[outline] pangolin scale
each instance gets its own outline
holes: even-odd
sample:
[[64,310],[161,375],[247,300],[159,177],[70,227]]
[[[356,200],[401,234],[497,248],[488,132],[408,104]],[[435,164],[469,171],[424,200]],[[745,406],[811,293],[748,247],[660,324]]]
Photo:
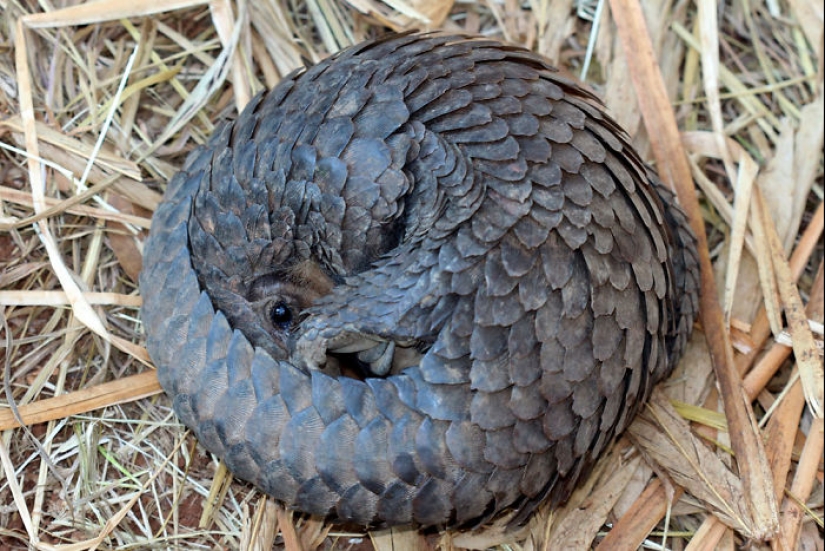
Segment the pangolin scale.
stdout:
[[178,416],[236,475],[297,510],[360,525],[466,526],[483,522],[506,509],[521,510],[522,518],[545,499],[562,501],[644,403],[653,385],[668,375],[684,349],[697,309],[698,265],[695,241],[682,212],[595,97],[559,74],[539,55],[492,40],[458,35],[412,33],[362,43],[285,78],[274,90],[255,97],[235,121],[220,128],[205,146],[194,151],[169,185],[153,220],[140,281],[148,349]]

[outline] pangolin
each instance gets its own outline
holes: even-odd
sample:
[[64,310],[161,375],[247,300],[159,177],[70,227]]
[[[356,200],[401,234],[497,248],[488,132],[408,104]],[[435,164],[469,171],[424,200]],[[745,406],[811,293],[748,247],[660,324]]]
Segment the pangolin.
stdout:
[[148,349],[179,419],[236,475],[297,510],[360,525],[470,526],[510,509],[527,514],[544,500],[563,501],[644,403],[653,385],[668,375],[684,349],[697,310],[698,266],[695,240],[673,195],[662,186],[594,95],[561,75],[538,54],[490,39],[443,33],[413,33],[364,42],[285,78],[272,91],[256,96],[235,121],[217,130],[206,146],[195,149],[170,183],[153,219],[140,280]]

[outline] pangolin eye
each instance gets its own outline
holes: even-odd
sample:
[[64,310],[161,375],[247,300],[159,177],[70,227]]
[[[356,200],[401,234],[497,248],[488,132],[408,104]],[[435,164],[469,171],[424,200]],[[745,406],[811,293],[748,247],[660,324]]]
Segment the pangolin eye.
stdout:
[[293,313],[289,306],[284,302],[277,302],[272,308],[270,312],[270,319],[275,327],[281,330],[286,330],[291,327],[293,320]]

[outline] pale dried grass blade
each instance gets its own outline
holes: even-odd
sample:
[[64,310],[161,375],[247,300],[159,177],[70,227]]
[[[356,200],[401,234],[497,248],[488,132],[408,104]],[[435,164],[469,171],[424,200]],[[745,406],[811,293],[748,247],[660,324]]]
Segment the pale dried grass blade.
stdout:
[[659,392],[655,392],[645,411],[641,414],[628,430],[631,438],[641,451],[662,467],[673,480],[693,495],[707,504],[724,523],[750,537],[757,537],[762,529],[755,524],[747,507],[741,481],[731,472],[719,458],[692,434],[689,426],[672,408],[665,397]]
[[708,516],[693,536],[683,551],[724,551],[718,547],[723,537],[730,529],[714,516]]
[[763,224],[772,256],[773,266],[777,279],[780,296],[783,302],[785,314],[792,337],[795,356],[806,399],[813,414],[819,418],[823,418],[823,403],[825,391],[825,371],[820,360],[803,305],[786,259],[767,206],[761,198],[758,188],[756,194],[760,205]]
[[709,343],[715,371],[724,399],[725,412],[731,429],[731,437],[745,488],[745,495],[753,517],[753,525],[759,528],[758,537],[768,539],[778,531],[777,507],[772,490],[772,479],[762,443],[759,437],[751,407],[742,394],[741,381],[735,369],[732,350],[722,310],[718,304],[712,266],[707,251],[707,238],[690,175],[690,170],[679,137],[674,116],[652,50],[639,3],[631,0],[612,0],[611,6],[630,68],[631,77],[637,92],[649,135],[661,137],[652,144],[659,171],[664,181],[675,187],[680,201],[687,212],[691,225],[698,240],[702,286],[700,298],[700,315]]
[[579,77],[582,82],[586,82],[595,46],[601,26],[602,13],[603,13],[606,0],[597,0],[597,4],[592,19],[592,24],[587,44],[587,48]]
[[747,374],[743,381],[743,387],[747,395],[751,400],[755,400],[790,354],[790,346],[781,345],[774,343]]
[[796,549],[798,545],[802,523],[806,516],[802,506],[810,495],[816,480],[823,454],[823,443],[825,443],[825,426],[822,418],[815,418],[811,426],[802,451],[796,474],[790,489],[790,495],[785,498],[782,514],[782,530],[791,549]]
[[115,114],[116,109],[120,106],[122,95],[138,53],[137,44],[128,59],[117,89],[111,100],[111,104],[106,117],[99,131],[98,138],[95,143],[79,181],[75,184],[79,191],[83,191],[87,190],[86,182],[100,152]]
[[[730,350],[730,343],[726,342],[722,347],[726,359],[723,366],[719,365],[720,357],[715,355],[714,367],[721,385],[726,415],[731,428],[731,438],[749,498],[748,503],[752,505],[755,519],[754,525],[765,529],[762,537],[768,538],[777,531],[776,503],[770,490],[772,483],[764,447],[759,437],[751,407],[742,394],[741,380],[736,372]],[[727,342],[727,336],[725,327],[715,327],[716,314],[704,312],[705,308],[716,309],[714,290],[703,302],[702,318],[706,335],[712,348],[721,344],[716,342],[720,337]],[[711,289],[715,287],[712,277],[707,278],[703,275],[703,296],[707,293],[705,285]],[[700,244],[700,255],[704,264],[706,256]],[[699,139],[693,132],[688,137]]]
[[[147,77],[139,80],[125,87],[119,97],[121,103],[126,103],[126,100],[135,99],[141,91],[154,85],[174,79],[180,71],[180,67],[162,70]],[[113,97],[105,100],[98,107],[98,111],[91,114],[85,119],[81,120],[78,124],[79,127],[92,126],[101,113],[108,113],[116,103],[117,98]],[[136,164],[126,160],[119,156],[114,158],[120,162],[126,163],[137,166]],[[140,173],[138,170],[135,175],[128,175],[136,180],[140,180]],[[62,139],[67,139],[64,134],[53,131]],[[100,164],[100,161],[96,159],[95,164]],[[136,49],[138,52],[139,44]]]
[[[14,290],[0,290],[0,305],[7,306],[64,306],[71,305],[65,291],[34,290],[30,291]],[[91,305],[115,305],[133,307],[140,307],[142,301],[139,296],[105,292],[83,292],[83,297]]]
[[[77,320],[108,341],[138,358],[142,355],[137,346],[122,339],[113,340],[97,314],[85,299],[78,286],[67,269],[48,226],[44,220],[38,220],[36,227],[48,254],[52,267],[64,290]],[[25,55],[26,49],[26,36],[22,22],[18,21],[18,35],[21,39],[16,61],[20,79],[21,96],[20,96],[22,124],[29,158],[29,177],[31,182],[33,206],[36,213],[40,214],[46,209],[41,174],[35,159],[39,156],[38,143],[33,116],[33,104],[31,94],[31,77]],[[114,112],[114,106],[118,104],[117,99],[122,92],[135,57],[133,53],[128,62],[124,74],[113,103],[113,109],[103,126],[100,137],[91,153],[78,186],[83,191],[87,191],[84,184],[102,144]],[[98,255],[90,253],[87,257],[87,269]]]
[[[685,147],[690,153],[688,160],[694,180],[698,187],[704,194],[706,199],[711,203],[725,223],[732,227],[734,218],[733,209],[723,194],[718,188],[715,183],[710,180],[699,165],[698,160],[699,157],[708,156],[702,151],[694,151],[688,140],[685,140]],[[752,235],[746,233],[745,238],[745,244],[747,248],[752,254],[756,255],[755,246]],[[696,131],[682,133],[685,138],[696,133]]]
[[5,475],[6,483],[10,488],[14,502],[21,520],[32,545],[37,545],[40,540],[34,526],[24,495],[17,478],[15,467],[9,454],[4,440],[0,438],[0,459]]
[[428,22],[427,27],[432,29],[442,26],[447,18],[455,3],[455,0],[411,0],[411,7],[427,18]]
[[780,334],[783,326],[781,316],[781,303],[778,292],[775,273],[772,267],[771,253],[768,245],[762,218],[756,196],[751,196],[752,207],[750,213],[750,226],[752,230],[758,274],[762,291],[763,304],[771,329],[771,333],[775,336]]
[[[701,77],[701,57],[699,52],[694,49],[688,48],[685,54],[684,67],[682,73],[682,85],[681,83],[683,101],[698,101],[698,94],[702,88]],[[690,131],[696,130],[699,126],[699,110],[695,109],[690,109],[685,116],[685,120],[683,130]],[[698,35],[700,22],[696,19],[693,24],[693,34]]]
[[[141,232],[135,231],[127,226],[114,222],[108,222],[106,226],[107,230],[107,243],[125,274],[133,281],[138,281],[140,272],[142,268],[142,249]],[[118,194],[109,194],[108,199],[110,203],[118,209],[132,214],[136,213],[134,206]]]
[[[292,39],[293,32],[290,20],[285,10],[279,3],[259,2],[253,2],[249,7],[251,22],[268,53],[268,57],[275,66],[281,77],[302,66],[302,51]],[[270,76],[271,81],[267,81],[268,86],[273,86],[278,82],[274,76]]]
[[420,541],[418,533],[414,528],[404,527],[395,527],[382,530],[369,532],[370,539],[376,551],[417,551],[420,547]]
[[411,0],[407,2],[403,0],[346,0],[346,3],[359,12],[372,18],[396,31],[408,30],[412,28],[435,29],[442,25],[453,6],[455,0]]
[[564,43],[574,31],[576,27],[573,5],[573,0],[561,0],[546,3],[538,0],[531,0],[535,11],[536,31],[537,39],[536,50],[554,63],[558,65],[562,48]]
[[[73,155],[67,155],[65,150],[42,142],[43,157],[35,158],[38,162],[55,170],[81,191],[64,200],[59,200],[43,195],[40,202],[48,207],[37,211],[34,215],[21,219],[13,217],[4,217],[0,223],[0,230],[10,230],[27,226],[65,212],[80,214],[96,218],[121,222],[130,232],[137,233],[137,228],[148,228],[150,223],[148,218],[125,214],[98,195],[111,184],[130,195],[135,202],[141,205],[155,202],[151,191],[142,186],[135,188],[130,185],[139,183],[124,177],[116,180],[94,167],[89,175],[96,185],[92,188],[86,188],[74,176],[74,172],[81,170],[81,159]],[[0,199],[19,204],[34,207],[35,199],[32,195],[0,185]],[[79,204],[90,198],[94,199],[102,208],[97,208]],[[0,147],[11,150],[25,156],[29,156],[26,151],[16,149],[0,142]],[[138,193],[128,193],[133,190]]]
[[[754,8],[751,3],[751,0],[742,0],[742,12],[747,31],[753,39],[752,43],[753,47],[752,49],[762,74],[767,82],[771,84],[776,84],[775,72],[778,68],[770,57],[766,50],[765,40],[760,35],[760,29],[758,29],[754,19]],[[798,107],[791,102],[786,95],[784,90],[779,89],[775,89],[773,96],[773,100],[776,104],[779,110],[787,117],[798,119],[800,114]],[[767,22],[772,23],[769,18]]]
[[101,0],[93,2],[87,2],[57,10],[27,15],[23,17],[26,26],[33,29],[38,28],[51,28],[102,23],[118,19],[140,17],[206,4],[210,0]]
[[545,519],[540,515],[535,515],[528,525],[518,528],[512,528],[508,526],[513,515],[509,514],[496,519],[482,528],[476,530],[461,532],[445,531],[439,538],[437,547],[441,550],[466,549],[487,549],[506,544],[510,542],[523,540],[529,536],[531,532],[537,530],[537,525],[544,523]]
[[159,475],[164,472],[166,466],[184,442],[184,438],[180,438],[172,451],[139,488],[135,491],[130,499],[110,518],[105,523],[99,534],[95,537],[87,540],[72,544],[58,545],[41,544],[39,548],[45,551],[92,551],[98,548],[124,519],[132,508],[144,494]]
[[[150,151],[164,143],[172,137],[194,117],[198,114],[206,103],[225,81],[232,69],[231,61],[240,38],[242,27],[239,20],[234,25],[231,40],[228,45],[224,47],[212,66],[210,66],[169,122],[163,133],[155,140],[155,144]],[[246,15],[242,9],[239,13],[239,19]],[[143,153],[148,156],[149,151]]]
[[129,355],[143,364],[148,367],[152,367],[153,365],[146,349],[143,347],[121,337],[114,335],[110,335],[109,342],[119,350]]
[[[804,212],[807,199],[816,180],[819,169],[825,138],[825,126],[822,122],[825,118],[825,89],[818,96],[815,101],[802,107],[798,127],[796,131],[794,143],[794,175],[793,184],[791,188],[792,202],[791,220],[784,235],[780,234],[785,251],[791,250]],[[788,181],[782,182],[784,190],[788,190]]]
[[308,551],[313,551],[323,545],[325,540],[331,529],[332,524],[327,524],[322,518],[313,516],[303,522],[301,527],[300,536],[303,547]]
[[344,8],[338,0],[315,0],[317,1],[329,24],[330,30],[338,43],[342,48],[356,43],[364,39],[362,31],[357,28],[353,19],[353,14]]
[[825,16],[823,12],[823,3],[818,0],[787,0],[797,21],[800,25],[811,47],[815,50],[819,47],[819,56],[823,55],[822,47]]
[[423,23],[430,23],[429,19],[421,12],[413,6],[413,3],[421,4],[423,2],[413,2],[409,3],[404,0],[380,0],[380,1],[399,13]]
[[[161,21],[154,21],[159,32],[171,39],[187,52],[207,66],[212,66],[215,60],[180,34]],[[166,170],[160,170],[159,166],[164,164],[158,159],[149,156],[162,144],[156,143],[154,147],[150,147],[144,158],[150,160],[154,168],[170,176],[174,172],[170,166]],[[156,65],[164,72],[175,71],[176,67],[170,68],[156,51],[152,50],[149,55],[151,62]],[[177,78],[173,76],[169,81],[173,89],[183,98],[189,98],[189,92]],[[204,112],[199,111],[196,115],[205,132],[210,133],[214,128],[212,123]],[[122,20],[122,24],[136,42],[141,36],[139,30],[128,20]]]
[[[648,135],[660,137],[651,143],[659,174],[664,183],[677,191],[680,201],[693,216],[691,223],[695,228],[701,224],[701,220],[697,219],[698,211],[689,167],[676,122],[657,61],[654,55],[646,24],[639,4],[633,0],[612,0],[610,4],[619,32],[626,57],[630,63],[630,75],[639,100]],[[704,235],[704,227],[700,231]]]
[[[31,186],[34,211],[39,213],[46,209],[44,192],[45,188],[40,167],[36,160],[40,156],[34,114],[31,80],[28,63],[27,36],[23,20],[19,18],[17,25],[15,63],[19,78],[20,110],[28,158],[28,169]],[[72,306],[73,311],[77,319],[94,332],[110,342],[110,336],[102,321],[85,299],[65,264],[48,226],[43,220],[39,220],[36,227],[39,231],[40,238],[46,250],[55,273]]]
[[[772,347],[768,352],[750,372],[747,371],[752,365],[771,333],[764,305],[757,314],[751,327],[751,335],[754,345],[750,352],[741,354],[737,359],[737,370],[741,373],[749,372],[743,383],[747,394],[752,400],[761,391],[775,372],[782,360],[777,359],[774,368],[767,360],[768,356],[776,355],[774,351],[776,347]],[[798,280],[809,261],[811,256],[818,245],[825,226],[825,203],[821,201],[792,254],[789,263],[794,281]],[[758,214],[759,208],[752,208],[752,214]],[[777,306],[779,302],[777,291],[776,298]]]
[[273,499],[265,495],[261,495],[258,501],[257,508],[251,523],[248,529],[248,538],[245,540],[246,531],[242,532],[242,538],[240,544],[240,548],[245,551],[269,551],[273,548],[278,531],[278,527],[277,508]]
[[[59,131],[40,121],[35,121],[36,135],[41,144],[49,144],[55,146],[57,150],[72,154],[87,162],[92,158],[93,151],[92,146],[78,139]],[[102,172],[108,176],[119,174],[135,181],[141,181],[141,173],[138,164],[113,153],[102,150],[97,155],[94,163]],[[5,127],[19,133],[24,131],[21,116],[15,115],[0,122],[0,128]],[[77,171],[74,166],[70,166],[72,171]]]
[[684,420],[695,422],[713,428],[718,431],[728,431],[727,423],[723,413],[700,406],[689,404],[675,400],[671,400],[671,404],[674,409]]
[[[717,17],[717,3],[713,0],[698,0],[698,13],[697,18],[699,27],[700,47],[703,83],[706,96],[707,106],[719,154],[731,182],[737,182],[730,153],[727,148],[726,136],[724,132],[724,123],[721,111],[721,103],[719,93],[719,37]],[[726,307],[726,322],[729,323],[729,308]]]
[[588,496],[586,500],[568,512],[558,524],[554,526],[551,538],[545,546],[549,549],[589,549],[601,528],[607,521],[611,511],[620,497],[623,491],[632,478],[640,463],[639,458],[624,462],[617,454],[612,454],[613,461],[605,470],[606,480],[602,483]]
[[649,534],[666,514],[670,503],[679,499],[683,493],[683,489],[677,487],[669,490],[659,478],[654,478],[639,497],[607,534],[597,547],[597,551],[632,550],[638,549],[646,539]]
[[205,529],[216,522],[220,514],[220,509],[222,505],[233,480],[233,476],[229,471],[225,463],[220,461],[210,484],[209,494],[204,501],[204,506],[198,524],[201,529]]
[[[239,2],[239,13],[237,21],[233,20],[231,3],[227,0],[211,0],[209,4],[212,15],[213,23],[224,48],[233,48],[233,44],[236,25],[244,27],[240,31],[248,28],[246,1]],[[231,65],[232,80],[236,106],[239,113],[248,104],[252,96],[252,92],[249,80],[246,76],[245,68],[247,65],[243,57],[243,49],[239,47],[234,47],[234,58]]]
[[[765,439],[768,444],[769,459],[774,470],[774,486],[778,501],[782,500],[792,466],[793,452],[800,423],[806,404],[804,392],[799,377],[794,376],[775,402],[776,407],[765,415],[770,415],[765,431]],[[823,286],[823,263],[821,262],[813,284],[806,312],[810,319],[822,321],[825,308],[825,286]],[[770,372],[774,373],[778,366],[790,353],[790,348],[775,343],[768,353],[760,361],[749,374],[760,371],[762,362],[776,351],[782,355],[776,361],[776,367]],[[795,536],[790,530],[786,522],[787,518],[783,512],[782,529],[779,534],[785,549],[796,549]],[[822,438],[816,431],[809,431],[808,438]]]
[[282,505],[278,504],[277,516],[279,525],[284,542],[285,551],[306,551],[303,546],[295,528],[292,511],[287,511]]
[[[775,230],[783,243],[788,235],[795,236],[799,221],[793,221],[794,199],[794,190],[789,189],[788,182],[794,182],[798,185],[796,166],[797,160],[794,146],[796,130],[790,120],[784,119],[780,128],[780,132],[773,155],[760,175],[758,183],[761,192],[768,202],[771,215],[776,225]],[[807,189],[802,198],[807,198]]]
[[[722,159],[733,181],[735,180],[735,198],[731,221],[730,249],[725,273],[724,306],[725,324],[729,327],[739,273],[741,257],[746,238],[746,231],[751,194],[759,169],[758,165],[753,159],[739,144],[717,133],[711,134],[703,132],[685,132],[682,138],[684,145],[694,151],[700,151],[707,156]],[[732,162],[738,163],[738,170],[733,170]]]
[[[44,203],[48,208],[37,215],[21,220],[10,217],[5,218],[5,222],[0,222],[0,231],[6,231],[32,224],[43,217],[65,212],[87,216],[94,219],[107,220],[146,229],[150,227],[151,219],[145,217],[83,205],[78,205],[71,199],[63,201],[49,197],[44,197]],[[0,187],[0,199],[12,203],[29,207],[33,207],[34,202],[31,194],[1,186]]]
[[[38,272],[49,264],[41,261],[39,262],[27,262],[19,264],[16,266],[7,268],[4,272],[0,273],[0,289],[7,288],[20,281],[25,279],[29,276]],[[1,299],[0,304],[5,304]]]
[[[143,88],[174,78],[178,73],[174,71],[161,71],[135,83],[135,78],[131,78],[132,84],[128,85],[124,91],[119,120],[120,133],[114,140],[118,151],[128,151],[130,147],[130,138],[136,130],[137,117],[141,102]],[[153,21],[147,19],[142,22],[138,39],[135,41],[137,50],[136,71],[142,71],[149,66],[157,35],[157,29]],[[140,83],[145,85],[139,88],[133,86]]]
[[[321,39],[327,51],[331,53],[339,51],[343,45],[347,45],[350,41],[345,38],[340,36],[336,30],[340,30],[342,26],[337,20],[337,14],[330,10],[328,5],[320,4],[318,0],[307,0],[307,8],[309,13],[314,21]],[[344,38],[343,42],[340,40]]]
[[[135,375],[126,377],[84,389],[18,406],[18,410],[25,425],[32,425],[90,412],[102,408],[133,401],[158,394],[162,391],[154,369]],[[20,426],[9,409],[0,409],[0,430],[6,430]]]
[[825,200],[820,200],[818,205],[800,238],[789,260],[789,264],[794,281],[799,279],[806,266],[819,243],[825,228]]
[[[768,450],[769,458],[774,469],[774,486],[778,499],[781,503],[787,483],[786,482],[792,469],[792,455],[801,416],[805,406],[804,394],[797,377],[783,397],[777,399],[778,405],[772,413],[766,427],[765,438],[768,443]],[[784,541],[785,548],[790,549],[795,548],[787,544],[787,534],[784,530],[780,530],[779,537],[780,542]]]
[[[729,327],[736,289],[736,284],[740,269],[740,263],[744,245],[752,190],[758,171],[758,164],[740,147],[735,156],[738,163],[738,169],[736,175],[733,224],[730,239],[730,246],[724,291],[725,301],[724,305],[725,323]],[[730,150],[726,147],[720,151],[725,162],[731,164],[730,154]],[[727,143],[727,139],[720,140]],[[717,135],[717,143],[720,141]],[[728,170],[733,170],[731,166]]]
[[[719,66],[719,77],[722,84],[740,104],[772,141],[776,141],[776,134],[774,129],[780,126],[780,120],[772,113],[756,98],[753,90],[748,89],[736,76],[732,71],[724,66]],[[692,34],[680,23],[674,22],[672,29],[686,44],[697,51],[701,52],[701,46]]]

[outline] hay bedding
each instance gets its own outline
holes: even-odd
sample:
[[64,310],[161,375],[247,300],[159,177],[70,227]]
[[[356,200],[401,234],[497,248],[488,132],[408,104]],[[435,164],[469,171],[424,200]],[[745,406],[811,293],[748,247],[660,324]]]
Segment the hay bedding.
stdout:
[[[413,549],[417,548],[582,549],[731,549],[765,537],[755,548],[822,549],[823,483],[822,361],[823,89],[823,5],[814,0],[644,3],[648,33],[638,31],[641,11],[630,2],[606,2],[594,26],[596,6],[559,2],[378,0],[210,3],[107,0],[43,12],[42,2],[5,2],[0,5],[0,306],[4,394],[0,408],[0,549],[214,549]],[[582,72],[640,148],[677,187],[696,220],[703,220],[720,301],[704,301],[701,327],[684,362],[627,437],[620,441],[564,509],[541,512],[523,529],[507,533],[499,522],[475,532],[420,535],[410,531],[348,532],[287,511],[244,484],[236,482],[181,429],[159,389],[141,341],[136,281],[145,231],[166,182],[189,150],[254,94],[294,68],[385,30],[414,27],[477,31],[534,48],[577,77]],[[750,399],[720,400],[718,389],[746,394]],[[698,203],[690,203],[690,177],[696,182]],[[642,40],[649,35],[653,53],[647,58]]]

